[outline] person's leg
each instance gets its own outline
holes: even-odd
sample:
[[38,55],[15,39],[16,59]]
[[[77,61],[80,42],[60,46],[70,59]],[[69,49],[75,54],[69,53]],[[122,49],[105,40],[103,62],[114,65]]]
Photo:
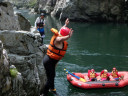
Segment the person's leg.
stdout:
[[95,81],[94,77],[93,79],[92,77],[91,81]]
[[43,43],[43,39],[45,36],[44,32],[44,28],[41,28],[40,31],[41,39],[42,37],[42,41]]
[[36,29],[38,30],[41,36],[42,42],[43,45],[43,39],[45,36],[44,32],[44,28],[40,28]]
[[94,78],[94,81],[97,81],[97,78]]
[[56,60],[50,59],[46,54],[43,60],[44,65],[46,72],[47,78],[47,82],[43,90],[41,90],[41,95],[43,93],[44,94],[48,94],[49,89],[54,89],[54,85],[55,71],[55,66],[58,61]]
[[[47,78],[48,78],[48,74],[49,74],[47,70],[48,70],[49,67],[50,69],[49,64],[49,59],[47,55],[45,55],[43,61],[44,66],[46,73]],[[40,94],[48,94],[49,86],[48,85],[48,81],[47,79],[45,86],[44,84],[44,88],[42,87],[41,91],[40,89]]]
[[119,78],[113,78],[117,81],[119,81]]
[[54,85],[55,73],[55,64],[52,64],[50,71],[51,71],[48,77],[49,77],[48,80],[49,84],[49,88],[52,89],[54,89]]
[[107,81],[111,80],[109,79],[111,78],[107,77]]
[[[52,73],[48,82],[49,84],[49,90],[52,94],[56,94],[56,96],[59,96],[57,92],[56,91],[54,84],[55,76],[55,70],[56,64],[54,62],[53,67],[51,71]],[[55,65],[54,66],[54,64],[55,64]]]

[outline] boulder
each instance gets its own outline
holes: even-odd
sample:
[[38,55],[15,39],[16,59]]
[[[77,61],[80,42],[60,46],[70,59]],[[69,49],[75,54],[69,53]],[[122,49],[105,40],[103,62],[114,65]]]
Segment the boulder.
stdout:
[[0,30],[20,30],[20,28],[17,17],[14,15],[13,6],[12,7],[11,3],[7,2],[0,2]]
[[17,17],[18,15],[19,26],[20,24],[20,29],[26,31],[30,31],[31,26],[30,21],[25,18],[21,13],[16,13]]
[[[20,95],[25,96],[26,93],[25,92],[23,88],[23,79],[21,75],[22,74],[17,71],[17,74],[15,74],[15,77],[12,77],[10,72],[11,72],[15,73],[13,72],[15,71],[10,71],[10,64],[8,55],[6,50],[4,49],[2,41],[0,39],[0,70],[1,68],[0,73],[0,91],[1,89],[0,94],[0,96],[16,96]],[[13,70],[13,68],[11,69]],[[15,68],[16,70],[16,67]]]
[[[41,39],[40,34],[38,34],[36,35],[30,32],[24,31],[13,31],[3,30],[5,31],[0,31],[0,38],[3,43],[4,43],[4,47],[5,47],[8,53],[10,64],[12,64],[16,66],[18,71],[22,74],[23,80],[23,85],[22,83],[23,88],[22,92],[23,90],[26,95],[21,95],[24,96],[38,96],[40,91],[40,87],[44,86],[46,79],[45,72],[43,64],[43,57],[44,55],[41,49],[39,48],[41,44]],[[17,83],[13,84],[17,86]],[[16,89],[17,87],[13,88]],[[16,82],[15,79],[14,82]],[[18,96],[20,95],[15,95]],[[15,96],[14,94],[13,96]]]

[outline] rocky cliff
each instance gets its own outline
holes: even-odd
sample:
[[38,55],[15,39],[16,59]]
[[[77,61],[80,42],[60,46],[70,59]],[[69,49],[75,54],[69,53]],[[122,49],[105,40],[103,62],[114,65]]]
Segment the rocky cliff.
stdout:
[[24,17],[19,13],[18,12],[15,16],[12,4],[8,2],[0,2],[0,30],[22,30],[29,31],[31,27],[30,22]]
[[42,11],[40,10],[45,10],[46,12],[47,13],[59,18],[61,20],[67,18],[67,17],[71,19],[72,20],[77,21],[94,22],[128,22],[128,9],[127,5],[128,1],[126,0],[19,0],[3,0],[5,1],[9,1],[18,7],[26,7],[26,8],[30,7],[35,9],[35,11],[40,13]]
[[[40,87],[44,85],[46,77],[45,78],[45,73],[42,60],[43,56],[43,52],[39,49],[41,43],[40,42],[40,35],[38,34],[36,35],[32,33],[24,31],[0,31],[0,38],[4,45],[8,53],[9,61],[9,63],[15,65],[17,68],[19,72],[21,72],[23,79],[22,89],[24,90],[20,90],[25,92],[23,93],[27,95],[25,96],[37,96],[39,95]],[[18,96],[20,96],[19,95],[15,95]],[[20,93],[15,93],[18,94]],[[13,87],[12,85],[11,87]],[[2,96],[4,96],[3,94]],[[8,94],[7,96],[9,96]],[[21,93],[20,95],[21,96]]]
[[[22,17],[16,17],[14,14],[13,9],[11,3],[5,2],[0,2],[0,96],[39,96],[40,88],[43,87],[44,84],[46,80],[45,71],[43,66],[43,62],[44,50],[42,49],[40,49],[41,43],[41,38],[39,33],[33,33],[29,31],[17,31],[23,29],[20,25],[24,26],[24,24],[30,25],[28,24],[30,23],[24,22],[25,18],[21,16]],[[26,30],[30,30],[28,26]],[[20,21],[23,23],[19,24],[19,22]]]
[[1,0],[3,1],[10,2],[11,3],[18,8],[24,8],[22,7],[27,8],[32,8],[36,5],[37,1],[38,0]]
[[52,15],[57,17],[61,19],[70,18],[71,20],[78,21],[84,21],[89,22],[87,21],[94,22],[112,22],[127,22],[128,20],[128,16],[127,12],[128,8],[126,7],[127,5],[127,0],[47,0],[47,2],[44,0],[38,0],[39,8],[40,9],[46,10],[46,12],[52,14]]
[[21,13],[16,13],[16,15],[17,15],[20,27],[21,30],[30,31],[31,26],[30,21],[25,18]]
[[12,3],[6,2],[0,2],[0,30],[20,30],[20,28],[17,18],[14,14],[13,8],[11,4]]
[[10,64],[8,55],[6,50],[4,49],[2,41],[0,39],[0,96],[20,96],[18,95],[22,96],[20,95],[24,96],[23,95],[25,96],[26,94],[23,87],[23,79],[21,73],[18,72],[15,66]]

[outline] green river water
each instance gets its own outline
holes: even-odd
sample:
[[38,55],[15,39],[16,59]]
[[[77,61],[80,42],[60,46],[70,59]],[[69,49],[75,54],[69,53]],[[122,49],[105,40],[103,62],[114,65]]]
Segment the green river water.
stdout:
[[[93,89],[85,90],[73,87],[67,80],[66,78],[66,74],[64,70],[64,67],[72,72],[87,72],[89,68],[90,69],[93,68],[98,72],[104,69],[108,69],[108,71],[111,71],[113,67],[115,67],[120,71],[128,71],[128,26],[127,24],[99,23],[86,23],[70,22],[69,27],[73,28],[74,32],[72,37],[68,40],[69,44],[67,52],[65,56],[58,64],[56,71],[55,86],[60,96],[128,96],[128,86],[124,87],[125,88],[113,89]],[[45,16],[46,22],[45,31],[46,36],[44,40],[44,43],[48,44],[52,35],[51,31],[50,33],[50,28],[55,27],[55,28],[59,28],[65,23],[58,20],[49,16],[47,16],[46,18]],[[32,25],[34,25],[34,22],[37,16],[37,15],[32,14],[28,14],[28,12],[23,10],[21,11],[24,16],[29,19]]]

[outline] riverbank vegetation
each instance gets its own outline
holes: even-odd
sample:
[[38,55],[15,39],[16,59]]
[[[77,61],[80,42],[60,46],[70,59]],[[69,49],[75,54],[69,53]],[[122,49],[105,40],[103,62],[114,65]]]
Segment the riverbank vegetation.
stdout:
[[35,8],[33,7],[37,4],[37,0],[19,0],[21,1],[17,0],[10,0],[11,3],[18,8],[26,7],[27,8]]

